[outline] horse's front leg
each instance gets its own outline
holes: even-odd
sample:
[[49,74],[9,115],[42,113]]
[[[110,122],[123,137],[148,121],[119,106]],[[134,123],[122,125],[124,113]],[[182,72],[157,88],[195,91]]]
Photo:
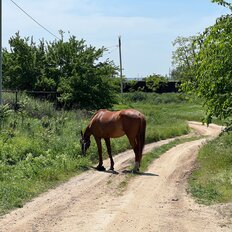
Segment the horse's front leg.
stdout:
[[99,162],[98,166],[95,168],[99,171],[105,171],[105,167],[103,165],[102,153],[102,149],[101,138],[99,138],[95,137],[95,139],[97,146],[98,150]]
[[111,163],[110,170],[114,170],[114,161],[113,160],[111,151],[110,138],[106,138],[105,141],[107,149],[107,150],[110,160]]

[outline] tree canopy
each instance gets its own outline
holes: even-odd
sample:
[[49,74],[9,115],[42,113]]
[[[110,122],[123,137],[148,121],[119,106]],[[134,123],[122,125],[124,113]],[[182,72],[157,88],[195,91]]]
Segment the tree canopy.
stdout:
[[197,95],[205,99],[205,104],[207,107],[207,112],[209,123],[213,115],[220,118],[226,118],[231,117],[232,113],[232,69],[231,71],[232,63],[232,15],[221,16],[217,21],[216,24],[211,27],[207,28],[198,38],[199,41],[201,41],[201,47],[195,58],[197,70],[196,71]]
[[167,78],[159,74],[153,74],[151,75],[150,75],[145,78],[146,82],[146,85],[148,89],[152,91],[156,91],[159,87],[164,86],[167,84]]
[[63,39],[50,42],[42,40],[37,44],[33,41],[33,37],[29,38],[21,38],[18,32],[9,41],[10,47],[10,51],[3,49],[3,88],[23,90],[31,90],[58,91],[60,95],[59,101],[67,107],[74,107],[89,109],[107,108],[112,106],[115,101],[115,91],[117,87],[116,83],[117,79],[115,77],[117,73],[117,68],[111,60],[103,60],[103,53],[107,50],[103,47],[98,49],[92,46],[88,46],[84,40],[77,40],[75,36],[70,36],[66,43]]
[[[232,15],[228,14],[218,18],[213,26],[207,28],[200,35],[188,38],[179,38],[176,40],[179,46],[174,53],[173,60],[176,65],[176,70],[180,70],[182,72],[177,73],[182,81],[182,89],[196,94],[203,99],[207,114],[206,122],[210,123],[213,117],[217,117],[221,119],[227,119],[230,125],[232,121],[232,69],[231,71],[232,63]],[[225,1],[217,0],[211,1],[232,9],[231,4]]]
[[227,1],[223,0],[210,0],[214,3],[216,3],[225,7],[230,8],[228,9],[232,10],[232,4]]
[[196,36],[184,37],[178,36],[173,43],[173,46],[177,49],[173,52],[172,57],[172,63],[175,68],[172,72],[171,74],[173,79],[178,80],[189,80],[193,79],[194,73],[194,62],[196,50],[196,45],[194,42],[196,38]]

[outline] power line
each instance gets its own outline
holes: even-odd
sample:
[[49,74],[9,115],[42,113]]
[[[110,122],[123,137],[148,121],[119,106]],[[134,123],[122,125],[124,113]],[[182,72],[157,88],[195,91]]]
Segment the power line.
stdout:
[[12,0],[9,0],[16,6],[25,14],[38,25],[45,30],[50,34],[59,40],[61,39],[59,38],[45,27],[36,20],[23,9],[22,10],[22,6],[21,8],[17,3]]

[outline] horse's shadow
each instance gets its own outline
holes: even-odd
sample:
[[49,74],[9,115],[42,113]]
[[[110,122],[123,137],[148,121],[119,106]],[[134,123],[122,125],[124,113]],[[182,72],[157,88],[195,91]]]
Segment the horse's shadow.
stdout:
[[[125,174],[130,174],[144,176],[159,176],[158,174],[146,172],[135,172],[132,170],[123,170],[121,173]],[[102,170],[99,172],[102,172],[116,175],[120,174],[120,173],[120,172],[113,170]],[[99,171],[97,168],[92,166],[89,166],[93,169]]]
[[131,174],[145,176],[160,176],[158,174],[146,172],[135,172],[132,170],[125,170],[123,171],[122,172],[122,173],[127,174]]
[[89,167],[99,172],[101,172],[113,174],[117,175],[120,173],[114,170],[109,170],[111,169],[107,170],[106,169],[104,170],[99,170],[95,167],[91,166]]

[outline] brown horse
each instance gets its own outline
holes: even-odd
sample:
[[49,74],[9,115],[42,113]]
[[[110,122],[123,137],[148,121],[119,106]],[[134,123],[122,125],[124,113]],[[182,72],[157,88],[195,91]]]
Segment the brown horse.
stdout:
[[96,169],[100,171],[104,171],[105,169],[103,165],[101,139],[104,139],[106,144],[107,150],[111,163],[110,170],[114,170],[114,163],[111,152],[110,138],[116,138],[121,136],[126,135],[134,151],[135,155],[135,164],[134,171],[139,171],[139,169],[142,157],[142,153],[144,146],[145,141],[146,121],[144,115],[138,111],[131,109],[125,109],[127,110],[115,111],[101,110],[97,111],[86,128],[84,134],[81,130],[81,140],[80,140],[82,147],[82,155],[85,155],[86,151],[90,145],[90,137],[92,134],[95,139],[98,149],[99,163]]

